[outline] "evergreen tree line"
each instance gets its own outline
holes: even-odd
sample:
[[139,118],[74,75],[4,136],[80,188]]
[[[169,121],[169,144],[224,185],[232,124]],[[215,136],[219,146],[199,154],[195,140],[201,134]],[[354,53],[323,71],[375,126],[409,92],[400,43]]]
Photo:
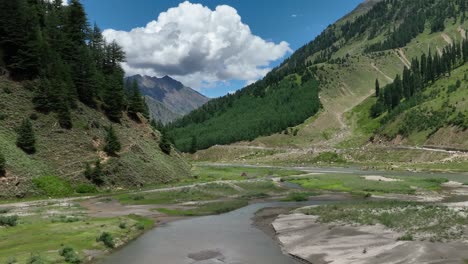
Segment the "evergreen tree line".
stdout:
[[[415,37],[424,31],[427,23],[429,21],[432,33],[445,30],[445,20],[452,18],[456,21],[461,17],[462,23],[465,19],[466,7],[466,0],[407,0],[403,1],[399,0],[386,0],[379,3],[367,14],[357,19],[354,23],[347,25],[348,29],[355,34],[359,32],[355,28],[361,28],[363,24],[370,27],[369,39],[373,39],[379,32],[380,28],[391,20],[394,24],[399,24],[398,28],[395,25],[387,35],[385,40],[371,45],[366,48],[366,52],[374,52],[403,47],[407,44]],[[375,17],[382,14],[382,18]],[[366,22],[360,21],[365,19]],[[387,17],[390,15],[394,17]]]
[[77,107],[77,100],[88,106],[103,110],[111,121],[119,123],[123,112],[128,109],[131,114],[140,112],[147,116],[145,105],[139,91],[132,90],[126,94],[123,81],[124,73],[119,63],[125,60],[125,55],[121,47],[116,42],[106,43],[98,26],[90,27],[83,7],[79,0],[71,0],[68,6],[63,6],[61,0],[48,1],[40,0],[0,0],[0,67],[8,72],[12,79],[22,81],[28,81],[26,86],[34,92],[33,102],[36,110],[47,113],[52,112],[56,113],[60,126],[67,129],[72,129],[71,109]]
[[192,152],[210,147],[217,144],[227,144],[243,140],[252,140],[260,136],[264,136],[283,131],[287,128],[301,123],[320,109],[320,101],[318,95],[318,83],[313,77],[312,72],[305,68],[302,78],[296,74],[288,76],[279,82],[265,86],[265,81],[260,81],[241,90],[232,95],[213,100],[186,116],[166,126],[168,138],[173,139],[177,149],[186,152]]
[[438,52],[432,53],[430,49],[428,54],[422,54],[420,59],[416,58],[412,59],[411,68],[404,67],[403,76],[397,75],[393,83],[389,84],[381,89],[377,80],[376,82],[376,95],[378,98],[376,103],[371,110],[371,116],[376,117],[387,111],[391,111],[397,107],[403,100],[410,100],[416,95],[420,93],[431,83],[439,78],[450,74],[453,69],[462,65],[468,61],[468,40],[464,39],[461,43],[450,45],[444,48],[441,56]]
[[[445,20],[452,18],[456,21],[461,18],[462,23],[465,21],[467,0],[383,0],[373,5],[371,9],[363,14],[354,18],[348,18],[346,22],[341,25],[334,24],[329,26],[317,37],[312,41],[297,50],[293,55],[272,71],[272,75],[277,76],[284,72],[283,77],[293,73],[296,68],[309,64],[311,56],[318,54],[312,59],[313,64],[328,62],[334,53],[350,41],[355,38],[371,40],[382,34],[386,34],[386,39],[382,42],[377,43],[366,48],[366,52],[373,52],[402,47],[404,46],[420,33],[424,31],[426,24],[430,23],[432,32],[442,31],[445,27]],[[397,25],[388,29],[388,25]]]

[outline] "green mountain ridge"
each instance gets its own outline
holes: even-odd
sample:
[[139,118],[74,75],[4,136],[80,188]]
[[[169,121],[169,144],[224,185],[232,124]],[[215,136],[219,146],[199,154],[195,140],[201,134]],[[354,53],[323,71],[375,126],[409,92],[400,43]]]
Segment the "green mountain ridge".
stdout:
[[[320,88],[320,101],[323,107],[317,115],[308,118],[305,122],[290,129],[297,131],[296,135],[281,133],[258,137],[252,141],[235,143],[232,147],[240,146],[236,149],[237,156],[255,156],[252,147],[276,150],[273,154],[265,152],[260,160],[267,162],[279,159],[292,161],[298,157],[294,154],[285,156],[283,149],[332,148],[347,148],[367,145],[375,130],[361,127],[372,127],[371,123],[357,123],[354,113],[356,108],[368,112],[369,108],[362,109],[361,102],[368,107],[372,106],[368,102],[374,93],[375,80],[378,79],[382,87],[392,82],[398,73],[402,77],[404,67],[410,67],[411,60],[429,51],[441,53],[444,47],[461,41],[464,37],[467,26],[466,15],[466,2],[457,0],[447,1],[434,0],[428,1],[391,0],[366,1],[352,12],[329,27],[317,38],[298,50],[279,67],[266,76],[280,80],[286,76],[295,74],[302,75],[305,67],[312,73],[314,78],[318,80]],[[196,155],[196,159],[204,159],[204,157],[216,157],[225,158],[222,153],[230,153],[221,146],[215,146]],[[425,144],[424,140],[419,140],[416,145]],[[416,144],[416,141],[402,141],[411,144]],[[452,76],[448,76],[447,81],[452,83]],[[225,159],[229,160],[233,156],[227,155]],[[428,144],[432,140],[426,138]]]

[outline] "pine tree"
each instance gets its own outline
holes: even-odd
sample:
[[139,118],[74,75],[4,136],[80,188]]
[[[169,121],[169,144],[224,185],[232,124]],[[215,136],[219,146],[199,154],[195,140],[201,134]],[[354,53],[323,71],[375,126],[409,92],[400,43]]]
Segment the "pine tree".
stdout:
[[84,176],[89,180],[93,179],[92,178],[93,170],[88,162],[87,162],[85,166]]
[[378,79],[376,79],[375,86],[375,96],[378,97],[380,96],[380,87]]
[[68,106],[66,101],[65,101],[58,106],[57,110],[57,114],[58,120],[60,127],[64,128],[65,129],[70,129],[73,127],[73,123],[72,123],[70,110]]
[[192,136],[190,151],[188,151],[192,154],[196,152],[198,147],[197,138],[198,137]]
[[1,177],[5,176],[6,172],[6,160],[3,154],[3,153],[0,152],[0,177]]
[[129,103],[128,112],[132,118],[137,118],[137,113],[145,114],[145,102],[140,92],[137,81],[133,79],[133,81],[130,93]]
[[106,143],[104,150],[108,155],[116,155],[117,152],[121,150],[121,145],[119,140],[117,136],[113,127],[111,126],[107,129],[107,133],[105,141]]
[[86,166],[84,174],[86,178],[94,184],[99,186],[103,184],[103,182],[104,184],[102,167],[99,159],[95,163],[94,168],[91,167],[89,163],[86,163]]
[[166,134],[167,133],[162,133],[161,138],[159,145],[161,150],[168,155],[170,155],[172,147],[171,148],[171,143],[169,139]]
[[17,131],[17,138],[16,145],[28,154],[34,154],[36,151],[35,145],[36,141],[33,129],[32,124],[29,119],[24,119]]
[[124,110],[125,102],[125,96],[123,88],[123,71],[120,69],[116,69],[111,75],[107,76],[105,85],[103,95],[104,108],[109,119],[114,122],[120,122],[120,118],[122,117],[122,111]]

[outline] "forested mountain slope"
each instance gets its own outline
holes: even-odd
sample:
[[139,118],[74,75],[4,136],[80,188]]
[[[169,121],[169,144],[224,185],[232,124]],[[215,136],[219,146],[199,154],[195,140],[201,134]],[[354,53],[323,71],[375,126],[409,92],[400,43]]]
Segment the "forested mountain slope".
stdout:
[[147,184],[172,181],[189,175],[189,167],[177,153],[165,144],[162,135],[149,125],[148,114],[143,98],[138,90],[125,91],[123,80],[123,72],[119,63],[126,57],[117,43],[105,43],[98,27],[90,28],[83,8],[79,0],[72,0],[68,6],[62,6],[61,1],[40,1],[18,0],[14,1],[0,1],[0,67],[2,75],[0,79],[0,197],[34,195],[71,195],[75,193],[94,192],[96,188],[137,187]]
[[267,75],[279,78],[302,71],[304,64],[318,81],[320,86],[320,100],[323,107],[318,115],[307,120],[302,124],[290,130],[297,131],[297,135],[282,133],[256,139],[252,142],[245,144],[274,148],[303,148],[315,146],[338,147],[354,146],[365,143],[370,135],[359,130],[353,119],[347,119],[344,113],[350,111],[364,100],[375,93],[374,89],[376,78],[382,87],[394,80],[398,73],[402,77],[404,66],[411,68],[411,60],[431,50],[433,54],[443,52],[444,47],[453,43],[459,43],[465,37],[466,21],[466,1],[456,0],[384,0],[380,1],[366,1],[353,12],[329,27],[313,41],[298,50],[278,68]]

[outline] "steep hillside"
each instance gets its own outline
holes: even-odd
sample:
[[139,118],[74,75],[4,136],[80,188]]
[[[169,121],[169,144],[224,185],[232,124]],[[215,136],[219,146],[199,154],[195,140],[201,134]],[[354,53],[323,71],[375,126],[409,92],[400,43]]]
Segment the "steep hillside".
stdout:
[[210,99],[166,75],[162,78],[137,75],[135,76],[127,77],[125,82],[130,82],[137,81],[139,87],[142,94],[147,97],[151,98],[149,101],[150,115],[156,120],[166,123],[174,120],[179,117],[183,116],[205,104]]
[[[112,188],[123,187],[138,187],[149,184],[172,181],[189,176],[189,165],[174,151],[169,155],[164,154],[159,148],[160,133],[152,130],[146,122],[138,123],[126,117],[118,124],[112,124],[105,115],[80,103],[76,110],[72,111],[72,119],[75,126],[69,130],[60,128],[56,120],[55,114],[43,114],[35,111],[31,101],[32,93],[20,84],[0,78],[0,151],[6,157],[6,176],[0,179],[1,197],[32,195],[41,195],[45,193],[33,183],[34,179],[39,179],[44,176],[56,176],[76,187],[83,184],[91,184],[84,176],[86,163],[93,164],[100,159],[104,175],[104,185]],[[17,134],[15,130],[24,118],[29,118],[32,122],[36,138],[36,154],[28,155],[15,145]],[[122,145],[122,149],[114,156],[108,156],[103,150],[105,143],[106,127],[112,125]]]
[[151,118],[164,124],[170,123],[170,122],[182,117],[182,115],[174,113],[174,112],[170,110],[161,102],[157,100],[153,99],[153,97],[149,96],[145,96],[145,101],[150,113]]
[[98,26],[90,29],[83,5],[77,0],[72,0],[66,7],[59,1],[38,1],[16,0],[12,1],[0,1],[0,95],[0,197],[20,197],[32,195],[67,196],[77,193],[94,192],[98,189],[135,187],[176,180],[189,174],[189,167],[167,141],[165,136],[152,129],[148,122],[145,103],[138,89],[126,93],[123,82],[124,72],[120,64],[126,56],[119,45],[105,41]]
[[294,74],[278,79],[274,76],[268,77],[235,93],[211,101],[197,110],[170,125],[169,130],[177,148],[183,151],[193,152],[198,149],[204,149],[217,144],[226,144],[243,140],[252,140],[261,135],[268,135],[298,124],[318,111],[320,107],[317,82],[310,77],[308,70],[302,75]]
[[[354,11],[327,28],[324,32],[313,41],[298,50],[277,69],[271,72],[270,76],[280,76],[297,72],[301,65],[305,65],[313,72],[320,85],[320,100],[323,107],[317,116],[309,118],[302,124],[290,129],[297,131],[297,135],[280,133],[265,137],[260,137],[251,142],[245,142],[237,145],[253,146],[265,149],[272,149],[282,152],[293,149],[306,153],[312,148],[344,148],[360,146],[368,141],[370,133],[364,133],[351,115],[346,114],[375,93],[374,88],[376,78],[382,86],[391,83],[397,74],[401,76],[405,66],[410,67],[412,58],[419,57],[430,50],[440,52],[449,44],[461,40],[467,27],[466,16],[466,1],[453,0],[449,1],[436,0],[426,1],[400,0],[386,1],[366,1]],[[215,147],[212,155],[205,151],[199,157],[216,155],[221,147]],[[286,155],[279,153],[272,156],[268,160],[284,159]],[[245,148],[245,154],[251,153],[252,149]]]

